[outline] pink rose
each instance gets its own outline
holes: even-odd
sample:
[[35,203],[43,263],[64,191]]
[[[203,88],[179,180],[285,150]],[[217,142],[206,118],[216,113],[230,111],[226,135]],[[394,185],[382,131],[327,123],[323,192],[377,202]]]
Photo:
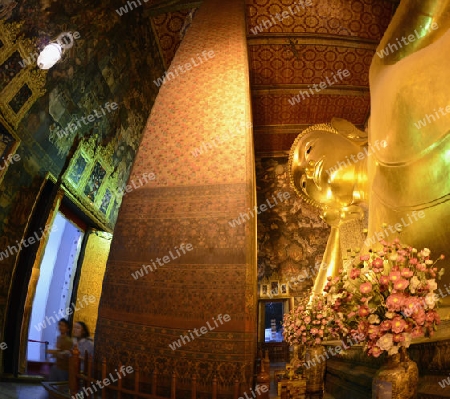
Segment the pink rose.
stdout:
[[388,285],[390,280],[388,276],[383,275],[381,276],[380,277],[380,284],[383,285]]
[[427,268],[425,264],[421,263],[419,264],[417,264],[416,269],[419,271],[425,271]]
[[361,269],[357,268],[352,268],[350,272],[350,277],[351,279],[355,279],[359,277],[361,272]]
[[374,325],[369,325],[368,332],[367,332],[370,339],[377,339],[379,336],[380,330],[380,326]]
[[423,326],[425,322],[426,315],[424,310],[423,308],[419,308],[418,311],[413,314],[413,319],[419,326]]
[[398,334],[404,331],[407,324],[403,318],[399,316],[397,316],[393,318],[392,323],[392,331],[397,334]]
[[360,292],[364,294],[368,293],[372,291],[372,284],[369,282],[367,282],[360,285]]
[[373,259],[372,266],[372,267],[377,268],[383,268],[383,260],[379,257],[374,260]]
[[380,329],[382,332],[391,330],[392,324],[393,323],[389,320],[384,320],[380,325]]
[[369,310],[367,306],[359,306],[359,308],[358,312],[359,316],[364,317],[368,316],[370,314]]
[[[398,255],[396,261],[399,263],[404,263],[405,259],[405,257],[401,255]],[[398,254],[400,254],[400,251],[398,251]]]
[[413,276],[413,271],[412,271],[408,268],[406,267],[401,270],[401,276],[407,278],[409,278]]
[[404,301],[403,308],[403,313],[404,313],[406,317],[412,317],[410,316],[417,312],[417,310],[421,307],[423,307],[423,304],[421,300],[415,297],[406,297]]
[[400,278],[401,280],[401,275],[399,271],[392,271],[389,273],[389,277],[390,281],[395,282],[399,280]]
[[438,325],[440,321],[440,318],[436,311],[428,311],[426,314],[425,320],[430,323],[432,323],[434,321],[438,320],[438,324],[437,322]]
[[415,327],[411,332],[411,334],[412,338],[416,338],[424,336],[424,335],[423,331],[421,327]]
[[360,334],[366,335],[367,333],[368,327],[368,323],[365,321],[361,321],[358,323],[357,332]]
[[409,285],[409,281],[405,279],[400,279],[394,282],[394,289],[399,290],[405,290]]
[[398,342],[403,342],[405,341],[405,337],[404,334],[394,334],[393,338],[393,342],[400,343]]
[[382,350],[377,346],[373,346],[368,352],[368,354],[372,355],[374,357],[379,357],[382,352]]
[[403,305],[405,298],[403,294],[399,293],[394,293],[396,294],[391,294],[386,300],[386,305],[389,311],[399,311]]

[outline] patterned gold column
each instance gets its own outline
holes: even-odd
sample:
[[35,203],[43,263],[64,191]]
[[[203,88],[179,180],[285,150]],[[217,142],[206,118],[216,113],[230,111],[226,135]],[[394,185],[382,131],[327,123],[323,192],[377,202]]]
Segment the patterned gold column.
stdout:
[[[167,378],[174,370],[178,376],[188,378],[196,372],[200,391],[209,392],[214,374],[218,379],[219,392],[231,397],[235,378],[242,380],[241,393],[250,388],[256,347],[256,221],[254,217],[255,193],[248,68],[243,0],[205,0],[195,17],[169,69],[149,118],[129,182],[130,188],[123,201],[114,234],[104,280],[97,327],[96,348],[97,357],[105,357],[113,365],[121,362],[151,372],[156,368]],[[145,179],[151,172],[157,176],[155,180]],[[133,273],[141,270],[142,277]]]
[[83,261],[80,278],[77,291],[76,301],[72,304],[72,308],[75,309],[73,317],[73,322],[82,321],[88,326],[91,336],[95,336],[95,331],[98,315],[98,308],[102,290],[102,284],[111,243],[111,237],[110,233],[102,232],[89,231],[86,246],[84,252]]

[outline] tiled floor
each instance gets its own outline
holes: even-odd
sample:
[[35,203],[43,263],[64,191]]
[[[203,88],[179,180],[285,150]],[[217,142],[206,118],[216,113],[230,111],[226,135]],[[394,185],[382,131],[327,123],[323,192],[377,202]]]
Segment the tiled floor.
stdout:
[[45,390],[41,384],[20,383],[4,382],[0,382],[0,399],[41,399],[45,394]]

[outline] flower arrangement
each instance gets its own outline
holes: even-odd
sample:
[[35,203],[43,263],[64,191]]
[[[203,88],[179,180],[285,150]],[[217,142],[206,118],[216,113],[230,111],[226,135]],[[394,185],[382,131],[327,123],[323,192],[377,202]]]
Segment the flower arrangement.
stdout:
[[324,289],[327,303],[338,315],[336,321],[340,334],[344,336],[357,333],[364,336],[364,340],[368,354],[377,357],[385,351],[390,355],[397,353],[400,347],[408,348],[413,337],[432,336],[440,321],[436,308],[440,298],[435,292],[437,288],[436,278],[440,279],[445,269],[438,270],[435,266],[436,262],[430,259],[430,251],[426,248],[420,251],[414,248],[401,244],[397,238],[392,244],[382,240],[383,249],[379,252],[373,252],[360,256],[360,262],[349,269],[348,273],[344,271],[334,278],[330,278]]
[[309,298],[303,298],[295,309],[284,315],[283,324],[283,335],[286,342],[291,345],[301,345],[312,346],[320,344],[332,336],[338,338],[338,333],[333,322],[334,318],[333,312],[330,307],[326,304],[324,297],[314,297],[308,305]]

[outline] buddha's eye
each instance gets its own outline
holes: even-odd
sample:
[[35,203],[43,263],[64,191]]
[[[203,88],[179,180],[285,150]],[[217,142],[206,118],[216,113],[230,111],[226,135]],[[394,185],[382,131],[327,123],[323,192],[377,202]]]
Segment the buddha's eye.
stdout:
[[306,177],[303,175],[301,178],[300,184],[301,184],[302,189],[306,189]]
[[311,150],[312,150],[312,146],[309,146],[306,151],[306,154],[310,154]]

